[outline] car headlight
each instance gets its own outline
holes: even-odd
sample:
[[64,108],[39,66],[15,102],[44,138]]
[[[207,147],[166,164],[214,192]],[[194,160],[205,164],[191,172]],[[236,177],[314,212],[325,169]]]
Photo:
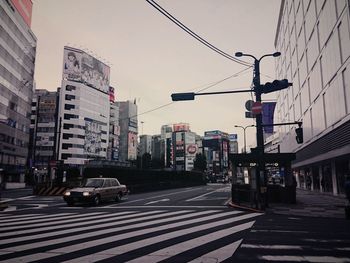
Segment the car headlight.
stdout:
[[70,196],[71,194],[72,193],[68,191],[63,194],[66,196]]
[[83,192],[83,196],[90,196],[92,194],[89,192]]

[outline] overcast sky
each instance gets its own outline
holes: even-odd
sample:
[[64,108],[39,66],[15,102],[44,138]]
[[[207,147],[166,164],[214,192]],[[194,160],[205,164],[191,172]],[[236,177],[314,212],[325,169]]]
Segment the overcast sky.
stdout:
[[[63,57],[63,49],[65,45],[88,50],[108,63],[111,67],[110,85],[115,87],[117,101],[136,100],[138,105],[139,133],[152,135],[159,134],[161,125],[180,122],[189,123],[191,130],[201,135],[210,130],[219,130],[229,133],[237,133],[239,137],[239,147],[243,148],[243,131],[233,126],[254,124],[254,120],[245,118],[245,101],[252,98],[250,93],[206,96],[199,96],[193,101],[177,102],[147,114],[143,113],[171,102],[171,94],[176,92],[197,91],[241,71],[244,67],[216,53],[193,38],[160,13],[145,0],[33,0],[33,9],[32,30],[38,39],[35,74],[36,87],[40,89],[54,90],[61,85]],[[213,45],[231,55],[238,51],[258,56],[274,52],[274,42],[281,0],[157,0],[156,2],[193,31]],[[250,88],[252,80],[252,69],[239,76],[231,78],[207,90],[207,92],[245,89]],[[261,62],[262,82],[270,81],[275,77],[274,58],[268,57]],[[255,128],[248,128],[247,133],[247,145],[255,143]],[[265,95],[262,100],[274,99]],[[243,58],[248,62],[252,62],[251,58]]]

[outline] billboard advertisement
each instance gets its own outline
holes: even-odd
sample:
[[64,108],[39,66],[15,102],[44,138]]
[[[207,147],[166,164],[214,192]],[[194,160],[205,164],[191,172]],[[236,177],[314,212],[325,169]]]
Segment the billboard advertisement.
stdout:
[[113,87],[109,87],[109,101],[112,103],[116,102],[115,101],[115,89]]
[[32,5],[33,5],[31,0],[11,0],[12,3],[15,7],[18,12],[22,17],[27,25],[30,27],[31,27],[32,11]]
[[93,57],[81,50],[69,47],[64,47],[63,72],[63,78],[69,80],[80,82],[102,91],[106,93],[110,92],[109,82],[110,74],[110,68],[106,65],[97,59]]
[[82,56],[81,63],[81,74],[82,82],[86,83],[86,84],[104,92],[107,93],[109,92],[109,86],[110,68],[106,65],[100,61],[95,58],[84,52]]
[[173,132],[185,131],[189,131],[189,124],[185,123],[181,123],[177,124],[174,124],[173,127]]
[[98,122],[90,120],[86,120],[85,123],[85,137],[84,150],[84,154],[91,155],[99,155],[102,150],[102,144],[101,135],[102,125]]
[[75,49],[67,47],[64,48],[63,70],[63,78],[68,80],[77,81],[81,82],[81,67],[82,51]]
[[129,132],[128,135],[128,160],[136,160],[137,156],[137,134],[132,132]]
[[[262,123],[266,125],[272,125],[273,123],[274,117],[274,113],[276,102],[265,102],[263,103],[262,104]],[[273,126],[264,126],[263,128],[265,133],[273,133]]]

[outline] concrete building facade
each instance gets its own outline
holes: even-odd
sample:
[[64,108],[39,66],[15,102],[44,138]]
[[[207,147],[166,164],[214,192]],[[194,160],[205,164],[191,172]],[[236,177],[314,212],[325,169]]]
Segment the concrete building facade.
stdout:
[[119,109],[119,117],[120,135],[119,144],[120,142],[119,149],[119,160],[123,162],[128,161],[136,161],[137,157],[137,146],[138,142],[137,138],[138,132],[137,109],[136,101],[133,102],[129,101],[125,101],[123,102],[117,102]]
[[20,5],[18,1],[5,0],[0,2],[0,182],[5,182],[7,187],[20,187],[24,186],[26,169],[26,163],[28,159],[29,134],[31,107],[33,94],[36,45],[37,40],[31,29],[32,2],[29,0],[23,0]]
[[34,176],[33,180],[37,183],[46,182],[50,180],[49,175],[51,175],[51,168],[56,167],[56,138],[58,106],[59,97],[58,96],[59,92],[53,92],[43,89],[36,89],[34,95],[32,106],[32,110],[30,130],[30,145],[29,147],[31,168],[33,169],[32,174]]
[[281,5],[275,41],[276,50],[281,52],[282,56],[278,58],[276,63],[277,79],[287,78],[294,85],[278,93],[275,115],[276,123],[295,121],[303,121],[304,143],[297,144],[295,138],[295,126],[280,126],[278,130],[279,136],[279,143],[281,152],[296,152],[296,159],[292,165],[299,187],[307,188],[312,190],[331,193],[336,195],[344,193],[344,185],[345,175],[350,172],[350,58],[350,50],[349,1],[343,0],[336,1],[328,0],[283,0]]
[[65,165],[76,166],[83,165],[90,160],[106,159],[109,136],[109,123],[110,113],[109,90],[109,67],[105,65],[100,61],[81,50],[69,47],[64,47],[64,56],[62,86],[60,92],[58,136],[59,154],[59,160],[62,160]]

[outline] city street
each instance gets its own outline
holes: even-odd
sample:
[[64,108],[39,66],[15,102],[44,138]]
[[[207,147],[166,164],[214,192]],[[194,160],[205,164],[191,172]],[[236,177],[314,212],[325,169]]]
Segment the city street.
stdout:
[[255,262],[259,261],[320,262],[350,262],[350,234],[348,230],[348,220],[336,218],[317,218],[275,214],[268,212],[264,214],[234,209],[226,205],[230,195],[230,185],[214,184],[205,186],[185,188],[130,195],[119,203],[104,203],[97,207],[85,205],[68,207],[59,196],[23,196],[8,202],[9,207],[0,214],[0,262],[134,262]]
[[204,260],[217,260],[221,262],[231,257],[260,214],[234,210],[226,205],[230,195],[230,185],[216,185],[186,188],[131,195],[119,203],[104,203],[97,207],[93,207],[85,205],[72,207],[68,207],[63,201],[61,197],[36,197],[32,196],[22,197],[9,201],[7,210],[2,212],[0,218],[1,225],[0,232],[0,262],[60,262],[64,261],[73,262],[89,262],[102,260],[108,262],[156,262],[160,261],[179,262],[200,262]]

